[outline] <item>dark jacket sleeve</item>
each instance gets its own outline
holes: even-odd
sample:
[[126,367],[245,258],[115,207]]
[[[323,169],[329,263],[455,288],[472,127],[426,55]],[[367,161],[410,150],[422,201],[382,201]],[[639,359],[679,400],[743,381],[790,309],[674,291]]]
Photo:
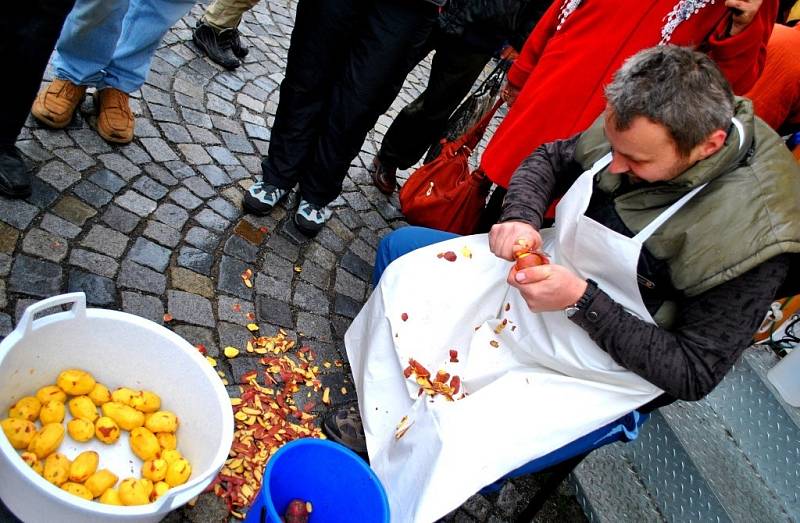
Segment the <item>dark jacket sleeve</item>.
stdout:
[[513,174],[503,204],[500,222],[511,221],[522,221],[532,224],[537,230],[541,227],[543,215],[555,194],[561,194],[575,181],[582,171],[580,166],[575,160],[575,151],[580,134],[567,139],[555,141],[541,145],[527,158],[522,163]]
[[573,316],[572,320],[586,330],[593,340],[619,364],[637,374],[674,397],[685,400],[699,400],[707,394],[719,383],[751,341],[778,289],[786,278],[790,264],[789,255],[781,255],[765,262],[740,276],[692,298],[686,298],[676,305],[680,315],[670,331],[646,322],[630,314],[600,289],[589,306]]

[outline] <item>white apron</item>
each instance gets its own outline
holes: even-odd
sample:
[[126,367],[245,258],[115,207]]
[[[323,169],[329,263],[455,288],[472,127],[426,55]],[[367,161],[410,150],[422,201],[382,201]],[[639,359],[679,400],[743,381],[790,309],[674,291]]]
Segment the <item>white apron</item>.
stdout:
[[[457,238],[420,249],[394,260],[344,337],[355,381],[371,464],[387,491],[393,522],[431,522],[451,512],[478,490],[516,468],[546,454],[614,420],[660,395],[662,391],[642,378],[620,366],[561,311],[532,313],[518,291],[505,282],[512,263],[498,258],[489,251],[487,234]],[[702,187],[683,197],[634,238],[625,237],[584,216],[592,194],[593,176],[610,162],[611,152],[577,180],[557,206],[555,228],[542,231],[544,246],[553,263],[564,265],[581,277],[594,279],[601,289],[633,314],[650,323],[654,322],[642,301],[637,284],[637,266],[643,242]],[[417,383],[402,376],[409,358],[414,358],[435,375],[439,368],[462,378],[462,389],[469,395],[454,402],[419,395]],[[406,415],[411,426],[399,440],[395,437],[397,424]],[[458,258],[452,263],[437,254],[452,250]],[[457,349],[459,363],[450,363],[449,350]],[[506,319],[503,330],[496,328]]]

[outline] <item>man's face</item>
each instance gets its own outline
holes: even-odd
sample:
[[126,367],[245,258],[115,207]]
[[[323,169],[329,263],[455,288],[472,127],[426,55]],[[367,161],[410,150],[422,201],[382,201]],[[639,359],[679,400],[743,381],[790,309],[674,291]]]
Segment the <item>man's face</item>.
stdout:
[[627,130],[617,131],[612,110],[607,110],[604,127],[606,136],[611,145],[613,155],[609,170],[612,174],[628,174],[634,182],[641,180],[649,182],[666,181],[677,177],[700,159],[697,148],[686,157],[680,155],[673,140],[665,127],[644,117],[636,117]]

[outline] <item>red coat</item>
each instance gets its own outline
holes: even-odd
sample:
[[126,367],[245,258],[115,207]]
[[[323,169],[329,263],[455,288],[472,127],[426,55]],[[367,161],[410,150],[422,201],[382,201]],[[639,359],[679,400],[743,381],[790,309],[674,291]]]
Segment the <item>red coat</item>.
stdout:
[[[516,101],[490,141],[481,159],[481,167],[493,182],[505,187],[519,164],[541,144],[568,137],[587,128],[605,108],[603,89],[626,58],[643,49],[659,44],[670,13],[678,4],[692,0],[583,0],[557,30],[564,7],[576,0],[556,0],[536,26],[508,74],[509,83],[523,87]],[[673,44],[696,46],[706,41],[704,48],[720,67],[738,95],[744,93],[753,85],[764,65],[767,43],[777,14],[778,0],[764,0],[756,17],[746,29],[734,37],[718,38],[726,30],[729,18],[723,0],[716,0],[702,8],[677,26],[668,41]]]

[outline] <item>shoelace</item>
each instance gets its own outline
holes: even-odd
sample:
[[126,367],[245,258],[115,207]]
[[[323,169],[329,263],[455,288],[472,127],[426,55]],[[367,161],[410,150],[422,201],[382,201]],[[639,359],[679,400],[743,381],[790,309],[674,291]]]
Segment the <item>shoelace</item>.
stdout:
[[[73,83],[65,80],[60,80],[61,86],[56,92],[59,97],[63,94],[67,98],[71,100],[80,96],[79,92],[80,92],[79,86],[74,85]],[[55,85],[55,81],[52,85],[51,86]]]

